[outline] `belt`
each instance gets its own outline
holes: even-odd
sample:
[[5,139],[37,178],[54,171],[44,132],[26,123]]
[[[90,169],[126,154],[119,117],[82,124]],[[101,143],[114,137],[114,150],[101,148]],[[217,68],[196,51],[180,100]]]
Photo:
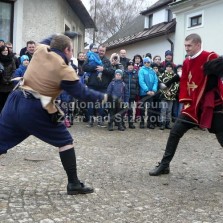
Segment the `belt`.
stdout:
[[37,99],[37,98],[33,96],[33,94],[28,91],[24,90],[25,89],[18,88],[17,90],[21,91],[22,92],[24,97],[28,99]]

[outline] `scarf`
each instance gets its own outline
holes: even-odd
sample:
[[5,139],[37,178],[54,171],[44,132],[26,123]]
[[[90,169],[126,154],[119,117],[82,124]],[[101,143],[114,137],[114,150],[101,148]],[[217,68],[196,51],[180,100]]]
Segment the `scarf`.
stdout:
[[68,60],[63,52],[57,49],[53,48],[50,49],[50,50],[56,53],[62,57],[64,61],[67,65],[69,64]]
[[4,65],[2,66],[7,66],[11,64],[13,60],[13,59],[12,55],[8,54],[10,55],[4,55],[0,53],[0,62]]

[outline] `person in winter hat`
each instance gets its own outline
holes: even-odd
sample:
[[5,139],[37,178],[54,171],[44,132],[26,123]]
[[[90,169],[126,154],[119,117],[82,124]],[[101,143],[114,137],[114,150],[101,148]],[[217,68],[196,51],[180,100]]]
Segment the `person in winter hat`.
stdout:
[[165,57],[169,55],[173,57],[173,52],[169,50],[168,50],[166,51],[165,52]]
[[[154,106],[154,120],[156,120],[154,124],[155,125],[159,126],[160,128],[160,106],[159,106],[161,102],[160,97],[160,93],[156,94],[153,98],[153,103],[157,106]],[[162,89],[161,88],[162,83],[159,80],[159,76],[161,75],[159,67],[159,64],[153,62],[151,66],[156,74],[158,79],[158,90]]]
[[[103,66],[102,62],[97,52],[98,47],[95,43],[91,43],[93,44],[90,44],[89,51],[88,50],[86,57],[87,55],[87,64],[91,66]],[[86,84],[87,83],[89,78],[91,74],[87,72],[86,71],[84,79],[85,79]],[[102,72],[97,72],[97,76],[100,81],[101,81],[102,77]]]
[[[161,90],[162,93],[160,99],[161,97],[161,105],[160,122],[161,120],[160,130],[169,129],[171,129],[171,124],[172,118],[171,120],[172,115],[172,111],[173,103],[176,99],[176,95],[178,91],[179,85],[179,84],[175,82],[176,83],[171,84],[168,88]],[[173,66],[171,62],[167,62],[165,72],[160,75],[159,76],[159,80],[160,82],[165,84],[168,81],[172,79],[175,75],[173,68]]]
[[144,59],[143,57],[143,63],[145,66],[145,63],[149,63],[151,66],[151,59],[149,57],[145,57]]
[[158,84],[158,79],[156,74],[152,68],[151,67],[151,59],[147,57],[146,56],[143,60],[143,62],[144,66],[140,69],[138,74],[139,78],[139,84],[140,88],[139,95],[140,93],[140,98],[143,103],[140,114],[141,115],[140,124],[140,128],[144,128],[144,123],[145,111],[146,105],[150,106],[148,110],[147,111],[147,118],[148,116],[147,123],[147,128],[154,129],[155,120],[153,120],[154,113],[153,104],[153,97],[155,94],[157,90]]
[[126,84],[124,83],[122,79],[123,75],[123,71],[121,69],[117,69],[115,72],[115,78],[112,80],[107,89],[107,93],[111,95],[112,95],[118,99],[119,99],[119,102],[115,103],[111,103],[109,106],[109,118],[108,129],[109,131],[113,131],[113,122],[116,122],[118,126],[118,130],[122,131],[126,130],[125,129],[123,125],[124,120],[123,119],[124,114],[122,111],[128,103],[129,100],[127,88]]
[[[143,65],[143,59],[141,55],[137,54],[135,56],[134,54],[133,61],[134,65],[134,69],[137,73],[137,75],[139,70]],[[140,120],[141,117],[140,112],[141,103],[140,102],[140,98],[139,94],[138,94],[135,99],[136,104],[135,113],[135,121]]]
[[133,61],[129,61],[127,64],[127,70],[125,70],[123,76],[123,80],[127,87],[129,98],[128,104],[129,104],[127,116],[128,118],[129,128],[134,129],[135,129],[134,123],[133,110],[134,106],[135,108],[135,101],[137,96],[139,96],[139,89],[138,76],[138,72],[134,69],[134,65]]
[[172,63],[174,69],[176,66],[173,62],[173,52],[169,50],[166,51],[165,52],[165,60],[161,63],[163,64],[161,64],[164,70],[165,70],[166,66],[167,61],[168,62]]
[[13,55],[9,54],[9,52],[8,48],[4,45],[0,47],[0,65],[1,63],[4,68],[4,75],[1,75],[0,78],[0,114],[5,104],[8,97],[12,90],[13,90],[14,86],[13,82],[11,80],[16,69],[15,60],[14,62]]
[[[27,65],[28,67],[30,60],[29,62],[29,57],[26,55],[24,55],[20,57],[20,62],[21,62],[19,66],[19,68],[17,68],[13,76],[13,78],[16,78],[23,77],[27,68]],[[14,80],[14,84],[16,85],[17,84],[19,80]]]

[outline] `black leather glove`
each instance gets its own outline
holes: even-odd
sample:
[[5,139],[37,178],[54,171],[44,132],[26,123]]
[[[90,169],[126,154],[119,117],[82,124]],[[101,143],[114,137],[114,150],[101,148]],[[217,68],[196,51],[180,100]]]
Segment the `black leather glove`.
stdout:
[[205,63],[203,68],[205,75],[211,76],[212,75],[219,77],[223,77],[223,59],[222,57],[218,57],[218,58],[212,60]]
[[70,31],[65,31],[64,34],[65,35],[69,37],[71,39],[73,39],[80,34],[76,33],[78,32]]

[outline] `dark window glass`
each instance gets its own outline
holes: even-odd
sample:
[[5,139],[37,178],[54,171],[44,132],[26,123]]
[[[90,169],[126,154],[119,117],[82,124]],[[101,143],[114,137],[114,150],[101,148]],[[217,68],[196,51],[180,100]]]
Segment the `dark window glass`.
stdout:
[[170,10],[168,10],[168,22],[172,21],[173,17],[172,11]]
[[4,39],[5,43],[7,41],[12,41],[12,19],[13,5],[12,3],[2,2],[0,0],[0,38]]
[[190,27],[198,26],[202,24],[202,15],[198,15],[198,16],[191,17],[190,20]]
[[153,14],[149,15],[149,27],[150,29],[153,25]]

